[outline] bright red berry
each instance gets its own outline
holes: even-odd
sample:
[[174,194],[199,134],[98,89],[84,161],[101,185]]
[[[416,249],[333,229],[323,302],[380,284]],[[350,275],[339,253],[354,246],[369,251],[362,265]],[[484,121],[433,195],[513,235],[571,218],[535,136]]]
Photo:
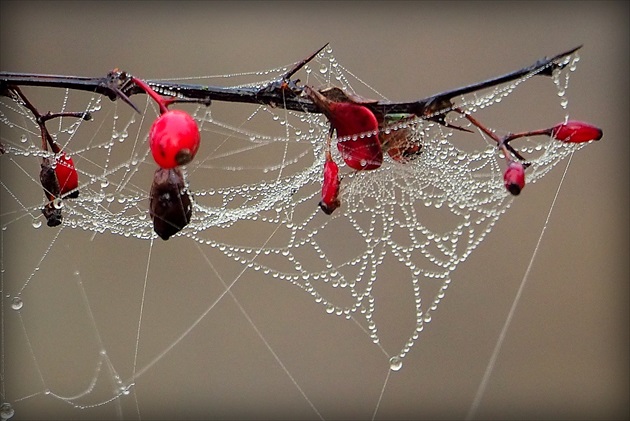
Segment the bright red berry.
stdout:
[[383,154],[381,145],[378,135],[379,128],[377,119],[372,111],[365,106],[352,102],[332,101],[313,89],[307,88],[306,92],[314,103],[319,107],[329,120],[332,128],[336,130],[338,140],[337,145],[342,157],[348,166],[356,170],[372,170],[380,167],[383,160]]
[[507,168],[504,173],[504,181],[506,189],[513,195],[518,195],[525,186],[525,169],[523,165],[519,162],[514,161],[510,161]]
[[151,128],[149,135],[150,148],[155,162],[162,168],[168,169],[191,162],[198,150],[200,143],[200,135],[198,127],[194,119],[186,112],[179,110],[172,110],[164,113],[156,119]]
[[327,214],[330,215],[334,210],[340,206],[340,201],[338,197],[340,186],[340,182],[337,165],[331,158],[327,157],[324,167],[324,178],[322,186],[322,193],[321,200],[319,204],[320,208]]
[[586,142],[594,140],[600,140],[603,135],[603,131],[599,128],[588,123],[579,121],[567,121],[569,122],[558,124],[551,129],[551,135],[555,138],[563,142],[578,143]]
[[197,152],[200,142],[200,135],[198,127],[194,119],[186,111],[176,110],[169,111],[167,107],[176,101],[172,98],[168,99],[163,98],[144,81],[133,77],[133,82],[146,92],[159,106],[161,115],[154,121],[149,134],[150,148],[155,161],[161,168],[168,169],[187,164],[192,161]]
[[78,197],[78,175],[72,158],[67,156],[63,151],[55,157],[55,173],[58,181],[60,194],[64,195],[72,190],[68,197],[74,198]]

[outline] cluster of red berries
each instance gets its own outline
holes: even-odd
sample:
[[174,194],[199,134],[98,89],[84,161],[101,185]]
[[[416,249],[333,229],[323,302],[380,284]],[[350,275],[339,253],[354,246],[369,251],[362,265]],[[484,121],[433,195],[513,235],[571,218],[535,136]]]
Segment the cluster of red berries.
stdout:
[[[603,135],[603,131],[597,127],[585,122],[573,120],[558,124],[552,128],[528,132],[510,136],[510,140],[520,137],[535,135],[547,135],[553,138],[566,143],[582,143],[596,140],[600,140]],[[505,187],[512,195],[518,195],[525,186],[525,174],[526,164],[513,160],[506,155],[508,161],[508,165],[503,175]]]
[[[329,120],[331,128],[337,135],[337,147],[344,162],[352,169],[359,171],[378,169],[383,163],[383,149],[396,161],[406,163],[406,157],[420,152],[421,145],[408,142],[406,129],[385,134],[382,130],[383,125],[390,119],[410,118],[405,116],[381,116],[380,120],[366,105],[373,101],[357,97],[352,97],[338,90],[327,91],[327,97],[320,92],[306,86],[305,93]],[[529,164],[512,158],[506,144],[511,140],[521,137],[537,135],[546,135],[563,142],[579,143],[602,139],[602,130],[590,124],[579,121],[568,121],[547,129],[514,134],[500,140],[495,134],[484,127],[468,114],[467,117],[471,122],[495,139],[505,154],[508,164],[503,176],[506,189],[513,195],[518,195],[525,186],[525,170]],[[322,191],[320,207],[326,214],[330,214],[340,206],[339,192],[340,188],[340,179],[338,166],[333,160],[328,146],[324,165]]]

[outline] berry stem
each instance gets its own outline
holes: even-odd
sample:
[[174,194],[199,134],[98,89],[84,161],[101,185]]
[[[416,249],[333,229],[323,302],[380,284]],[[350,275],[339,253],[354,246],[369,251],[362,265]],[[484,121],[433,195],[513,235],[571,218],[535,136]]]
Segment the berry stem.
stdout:
[[147,94],[157,103],[160,109],[160,113],[163,114],[168,111],[168,107],[174,100],[169,100],[164,98],[154,91],[146,82],[142,80],[132,76],[131,78],[132,82],[139,86]]

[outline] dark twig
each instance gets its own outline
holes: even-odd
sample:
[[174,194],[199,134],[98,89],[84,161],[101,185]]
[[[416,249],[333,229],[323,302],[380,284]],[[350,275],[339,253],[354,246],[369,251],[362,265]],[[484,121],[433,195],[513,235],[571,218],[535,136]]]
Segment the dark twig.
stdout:
[[[532,65],[504,75],[484,81],[433,95],[429,97],[410,102],[375,101],[364,105],[378,115],[405,113],[432,120],[445,124],[443,116],[453,109],[451,100],[456,97],[489,88],[512,81],[529,74],[535,74],[548,76],[552,75],[554,69],[565,67],[560,61],[578,50],[580,46],[550,58],[541,59]],[[310,99],[299,96],[286,97],[283,91],[277,89],[239,88],[184,84],[173,82],[148,80],[147,84],[157,91],[196,102],[207,103],[212,100],[217,101],[258,104],[276,106],[295,111],[317,113],[321,112]],[[145,92],[132,81],[132,77],[125,72],[115,69],[102,78],[94,78],[70,76],[0,72],[0,94],[6,95],[11,86],[38,86],[74,89],[100,93],[114,100],[119,98],[138,111],[128,97]],[[314,54],[299,62],[283,76],[290,77],[305,64],[319,53],[320,49]]]

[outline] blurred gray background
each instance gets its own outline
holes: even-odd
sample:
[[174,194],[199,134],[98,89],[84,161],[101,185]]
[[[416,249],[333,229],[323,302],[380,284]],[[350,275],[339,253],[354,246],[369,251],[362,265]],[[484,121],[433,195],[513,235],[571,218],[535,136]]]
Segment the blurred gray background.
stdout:
[[[627,419],[628,415],[628,4],[624,2],[164,2],[2,2],[0,8],[0,69],[9,71],[98,76],[117,66],[147,78],[233,73],[270,68],[294,62],[329,41],[339,62],[393,101],[418,98],[521,68],[540,58],[584,44],[578,69],[570,78],[569,109],[573,118],[592,122],[604,129],[604,138],[575,154],[477,415],[481,419]],[[126,379],[132,371],[139,306],[150,243],[106,234],[89,243],[89,233],[64,232],[25,292],[34,294],[23,317],[36,357],[30,356],[15,312],[5,313],[3,401],[12,402],[17,419],[137,419],[139,414],[142,419],[240,418],[318,419],[229,296],[224,298],[189,335],[138,379],[131,396],[94,408],[80,410],[44,394],[44,388],[68,397],[88,388],[98,356],[93,343],[97,329],[121,378]],[[562,163],[537,184],[527,186],[487,238],[457,271],[442,305],[405,360],[402,370],[390,374],[376,419],[454,419],[466,416],[514,297],[528,265],[566,163]],[[234,294],[323,419],[364,419],[373,416],[388,370],[387,359],[352,322],[326,314],[306,293],[285,283],[249,273],[234,286]],[[195,247],[182,238],[153,244],[138,366],[143,366],[172,343],[204,311],[222,289]],[[5,290],[12,291],[23,284],[52,240],[50,231],[29,229],[4,239]],[[525,104],[505,103],[503,129],[527,121],[528,127],[539,127],[536,98]],[[93,327],[72,274],[78,267],[98,329]],[[111,374],[105,366],[94,391],[95,401],[111,393]],[[378,279],[385,297],[392,297],[397,284]],[[62,243],[75,235],[87,248]],[[396,317],[381,330],[396,329]],[[43,384],[34,366],[46,375]]]

